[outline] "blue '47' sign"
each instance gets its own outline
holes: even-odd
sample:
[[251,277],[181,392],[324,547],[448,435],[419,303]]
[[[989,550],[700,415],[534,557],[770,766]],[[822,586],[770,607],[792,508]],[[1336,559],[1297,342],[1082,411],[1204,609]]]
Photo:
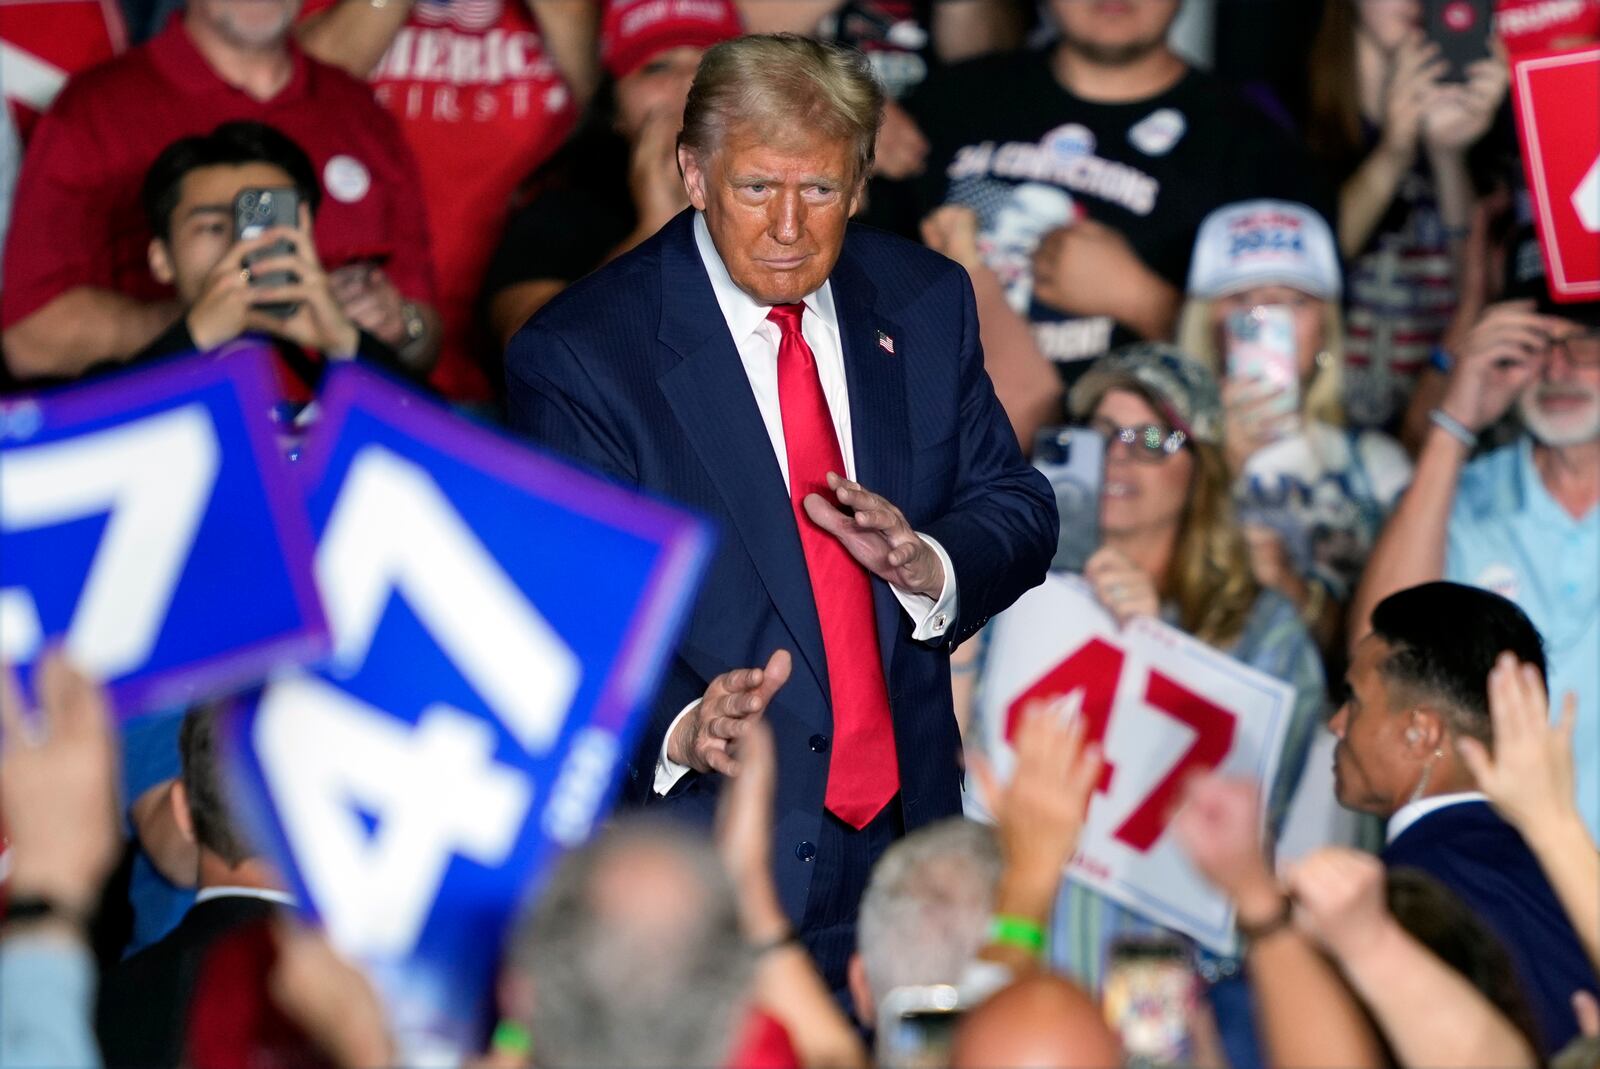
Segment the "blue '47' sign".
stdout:
[[269,413],[275,395],[268,353],[246,345],[214,355],[189,358],[51,394],[0,403],[0,658],[26,671],[47,643],[61,642],[75,662],[108,684],[122,716],[182,702],[259,679],[277,664],[313,658],[325,648],[323,622],[311,574],[311,539],[298,489],[279,451]]
[[465,423],[365,369],[343,366],[328,376],[319,424],[302,454],[316,539],[316,572],[334,646],[323,669],[276,680],[235,721],[243,810],[284,861],[293,889],[341,948],[367,965],[389,1002],[392,1019],[411,1030],[412,1056],[419,1039],[465,1048],[481,1018],[504,928],[526,887],[558,848],[583,841],[612,792],[616,764],[631,744],[635,716],[648,703],[708,556],[709,536],[702,524]]

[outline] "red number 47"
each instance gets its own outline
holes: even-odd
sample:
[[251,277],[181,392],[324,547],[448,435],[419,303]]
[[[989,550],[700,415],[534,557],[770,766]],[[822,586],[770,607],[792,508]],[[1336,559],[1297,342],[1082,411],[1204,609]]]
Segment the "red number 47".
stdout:
[[[1141,852],[1148,851],[1162,836],[1184,780],[1193,773],[1209,771],[1220,765],[1232,747],[1237,721],[1234,714],[1190,690],[1158,671],[1150,670],[1143,699],[1150,706],[1195,730],[1193,743],[1114,832],[1114,837]],[[1121,650],[1097,637],[1063,660],[1015,699],[1008,709],[1005,736],[1008,742],[1014,737],[1022,710],[1035,701],[1049,701],[1081,691],[1081,712],[1087,719],[1089,741],[1104,742],[1125,657]],[[1115,766],[1107,759],[1096,792],[1108,793],[1111,786]]]

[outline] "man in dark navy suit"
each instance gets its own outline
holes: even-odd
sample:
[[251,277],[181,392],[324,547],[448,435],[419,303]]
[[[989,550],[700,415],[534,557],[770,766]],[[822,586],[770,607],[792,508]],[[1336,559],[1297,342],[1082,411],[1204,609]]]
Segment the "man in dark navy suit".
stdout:
[[1480,588],[1434,581],[1390,595],[1372,611],[1371,632],[1356,645],[1348,676],[1350,696],[1329,725],[1339,738],[1335,760],[1335,789],[1341,805],[1386,818],[1385,865],[1421,869],[1449,888],[1495,932],[1509,952],[1539,1029],[1545,1057],[1560,1049],[1579,1032],[1570,997],[1578,991],[1600,992],[1600,986],[1574,929],[1536,859],[1516,830],[1489,807],[1456,743],[1466,737],[1493,748],[1487,681],[1499,655],[1506,651],[1546,676],[1542,638],[1523,612],[1509,600]]
[[972,290],[962,270],[928,249],[848,223],[861,198],[884,98],[861,54],[781,34],[741,38],[712,48],[702,61],[686,107],[678,158],[692,207],[635,250],[565,291],[515,337],[506,356],[512,423],[535,439],[620,481],[685,504],[718,521],[722,542],[631,771],[633,796],[709,819],[719,781],[739,771],[730,747],[759,715],[773,726],[780,770],[775,812],[775,875],[784,906],[837,990],[854,941],[854,914],[873,861],[902,831],[960,811],[959,742],[949,687],[948,651],[1045,576],[1058,521],[1046,481],[1025,463],[983,368]]

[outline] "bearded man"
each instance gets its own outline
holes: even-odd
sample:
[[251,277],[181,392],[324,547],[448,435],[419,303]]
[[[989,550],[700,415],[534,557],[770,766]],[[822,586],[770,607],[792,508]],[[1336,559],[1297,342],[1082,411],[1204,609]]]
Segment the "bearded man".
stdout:
[[[1391,592],[1441,578],[1493,590],[1520,605],[1544,636],[1549,664],[1549,694],[1575,693],[1584,716],[1592,718],[1600,693],[1600,481],[1600,302],[1555,304],[1541,285],[1532,299],[1491,305],[1454,356],[1450,383],[1418,457],[1414,479],[1377,542],[1351,610],[1351,642],[1356,643],[1370,630],[1371,609]],[[1600,731],[1578,730],[1574,742],[1579,807],[1592,834],[1600,827]],[[1471,459],[1478,435],[1515,405],[1524,431],[1513,443]]]

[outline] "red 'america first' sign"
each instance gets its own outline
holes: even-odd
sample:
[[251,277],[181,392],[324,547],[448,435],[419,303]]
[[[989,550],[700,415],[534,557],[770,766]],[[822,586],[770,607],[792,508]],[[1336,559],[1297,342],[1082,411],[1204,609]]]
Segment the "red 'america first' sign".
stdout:
[[1514,62],[1513,89],[1524,165],[1531,194],[1552,297],[1563,302],[1600,300],[1600,46],[1571,51],[1532,56]]

